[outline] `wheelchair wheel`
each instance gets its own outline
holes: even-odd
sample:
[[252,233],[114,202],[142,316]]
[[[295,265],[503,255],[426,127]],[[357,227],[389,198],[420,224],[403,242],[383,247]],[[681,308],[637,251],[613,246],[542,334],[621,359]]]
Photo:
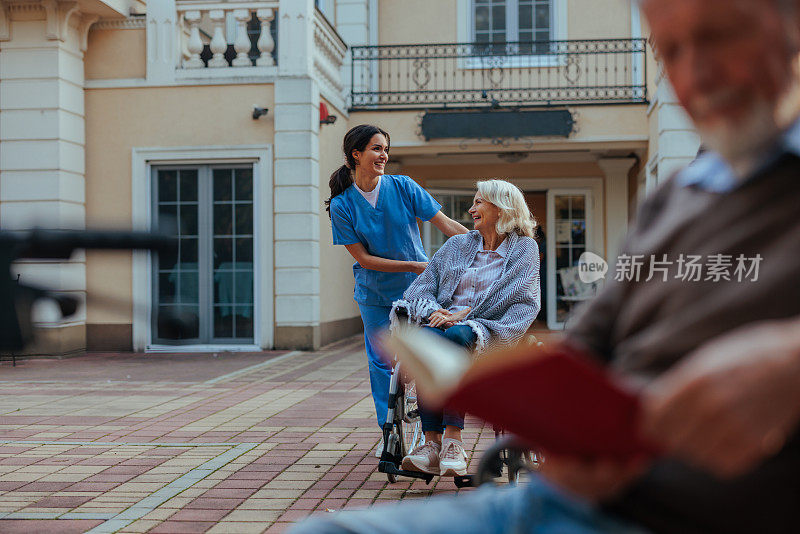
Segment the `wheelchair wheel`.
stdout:
[[405,424],[403,427],[404,441],[406,453],[413,451],[415,448],[423,444],[425,440],[421,427],[421,422],[419,416],[415,385],[413,381],[405,385],[403,400],[403,420]]
[[534,451],[518,449],[511,449],[507,451],[508,482],[514,484],[518,483],[524,474],[536,471],[542,468],[543,458],[541,454]]
[[[402,440],[398,438],[397,431],[393,428],[392,432],[389,435],[389,439],[387,443],[387,449],[391,454],[396,455],[400,446],[399,442]],[[397,479],[396,475],[387,472],[387,478],[390,483],[395,483]]]
[[[406,445],[405,432],[403,422],[405,411],[405,392],[401,392],[397,397],[391,429],[386,440],[386,451],[394,457],[398,466],[403,457],[407,454],[406,449]],[[395,474],[387,473],[387,478],[390,483],[394,483],[398,480]]]
[[520,480],[522,473],[526,471],[525,460],[529,453],[526,451],[522,451],[514,449],[507,450],[507,479],[510,484],[517,484]]

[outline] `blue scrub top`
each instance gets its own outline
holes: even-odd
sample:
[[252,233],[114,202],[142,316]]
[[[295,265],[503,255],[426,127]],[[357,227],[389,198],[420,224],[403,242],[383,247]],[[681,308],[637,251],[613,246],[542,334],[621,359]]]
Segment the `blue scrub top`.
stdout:
[[[388,259],[407,261],[428,261],[422,243],[416,219],[429,220],[441,209],[441,205],[426,191],[408,176],[394,175],[383,175],[375,209],[352,185],[331,200],[330,209],[334,245],[363,244],[369,254]],[[388,273],[366,269],[356,262],[353,267],[355,281],[354,298],[360,304],[389,306],[395,300],[400,299],[403,293],[418,275],[411,272]]]

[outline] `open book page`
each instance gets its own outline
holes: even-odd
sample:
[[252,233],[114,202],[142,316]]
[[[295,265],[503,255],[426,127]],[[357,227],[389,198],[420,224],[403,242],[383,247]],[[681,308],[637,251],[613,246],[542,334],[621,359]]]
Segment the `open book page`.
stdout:
[[416,378],[421,397],[430,403],[469,413],[510,432],[546,452],[582,457],[626,459],[654,454],[657,449],[641,437],[640,430],[640,406],[637,396],[619,383],[594,361],[594,357],[572,346],[561,343],[545,347],[522,346],[485,354],[473,362],[464,350],[429,332],[419,329],[410,328],[396,334],[390,344],[407,371]]

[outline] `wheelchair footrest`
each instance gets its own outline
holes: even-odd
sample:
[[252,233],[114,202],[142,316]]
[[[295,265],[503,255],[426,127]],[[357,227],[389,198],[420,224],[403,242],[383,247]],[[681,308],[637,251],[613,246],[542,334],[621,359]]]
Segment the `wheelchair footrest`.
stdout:
[[378,471],[384,473],[415,478],[423,479],[426,483],[430,483],[435,475],[420,472],[403,470],[398,468],[396,463],[385,461],[380,461],[378,465]]
[[464,476],[458,476],[454,477],[454,482],[457,488],[471,487],[475,485],[473,475],[468,475]]

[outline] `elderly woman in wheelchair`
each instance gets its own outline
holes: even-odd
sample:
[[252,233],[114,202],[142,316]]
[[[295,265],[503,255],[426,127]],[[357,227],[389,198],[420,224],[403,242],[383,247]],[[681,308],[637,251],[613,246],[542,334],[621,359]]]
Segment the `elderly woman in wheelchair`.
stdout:
[[[473,204],[469,211],[474,221],[474,231],[450,238],[434,256],[425,270],[393,306],[391,318],[393,326],[398,324],[398,311],[402,309],[410,322],[423,325],[453,342],[479,353],[491,345],[511,345],[521,340],[539,312],[539,252],[533,236],[536,223],[529,210],[521,191],[511,183],[500,180],[479,181]],[[466,474],[468,458],[461,437],[464,421],[463,413],[425,409],[425,399],[419,398],[418,404],[425,441],[402,459],[403,470],[446,476],[462,476]]]

